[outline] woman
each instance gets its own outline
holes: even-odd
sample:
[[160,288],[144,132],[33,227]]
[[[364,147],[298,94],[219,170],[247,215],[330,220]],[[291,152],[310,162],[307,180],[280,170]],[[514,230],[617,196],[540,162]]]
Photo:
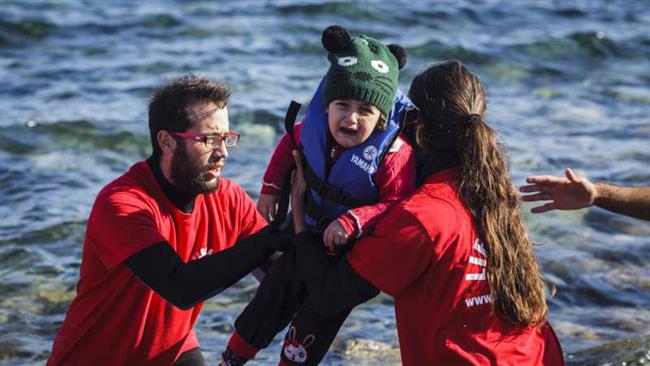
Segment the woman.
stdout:
[[[526,232],[516,192],[509,177],[505,157],[498,146],[496,133],[484,122],[485,94],[478,78],[456,60],[431,66],[416,76],[408,95],[421,112],[414,131],[423,182],[412,196],[394,208],[377,226],[373,234],[359,240],[343,261],[333,266],[328,263],[320,241],[307,232],[302,214],[304,185],[299,178],[294,184],[294,223],[299,242],[296,246],[299,265],[309,292],[306,304],[319,314],[333,314],[368,299],[374,287],[394,296],[400,348],[404,365],[482,365],[501,364],[524,365],[563,365],[562,354],[556,339],[547,323],[548,312],[541,273]],[[334,293],[347,293],[347,304]],[[293,334],[298,340],[309,335]]]

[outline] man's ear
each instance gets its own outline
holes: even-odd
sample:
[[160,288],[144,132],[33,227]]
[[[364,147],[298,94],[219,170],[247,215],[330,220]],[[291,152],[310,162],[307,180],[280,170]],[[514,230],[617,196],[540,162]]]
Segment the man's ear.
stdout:
[[160,147],[163,152],[171,152],[175,149],[176,145],[176,141],[173,137],[169,132],[164,130],[160,130],[157,134],[157,141]]

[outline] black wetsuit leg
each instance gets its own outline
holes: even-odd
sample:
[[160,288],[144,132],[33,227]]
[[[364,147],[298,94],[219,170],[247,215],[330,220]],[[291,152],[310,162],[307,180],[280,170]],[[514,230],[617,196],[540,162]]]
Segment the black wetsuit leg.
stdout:
[[293,320],[285,339],[281,355],[283,361],[290,365],[298,365],[305,366],[318,364],[326,354],[336,335],[353,307],[377,295],[379,291],[361,277],[352,269],[344,256],[331,257],[326,255],[321,238],[310,234],[305,234],[296,238],[297,266],[303,283],[308,290],[308,295]]
[[240,336],[251,345],[259,349],[267,347],[276,335],[287,326],[302,303],[306,295],[306,291],[296,266],[296,252],[291,250],[282,254],[271,267],[259,287],[254,297],[235,321],[235,327]]
[[315,311],[308,302],[305,302],[295,315],[285,338],[281,353],[281,357],[283,361],[290,365],[298,365],[302,366],[317,365],[326,354],[345,320],[350,313],[351,309],[344,311],[337,315],[333,315],[324,316]]

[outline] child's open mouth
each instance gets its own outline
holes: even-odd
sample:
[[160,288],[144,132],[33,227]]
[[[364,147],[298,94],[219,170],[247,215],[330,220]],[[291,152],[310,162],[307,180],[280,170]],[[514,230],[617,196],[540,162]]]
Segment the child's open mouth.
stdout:
[[343,134],[349,136],[356,136],[357,132],[357,131],[358,130],[344,127],[342,127],[338,130]]

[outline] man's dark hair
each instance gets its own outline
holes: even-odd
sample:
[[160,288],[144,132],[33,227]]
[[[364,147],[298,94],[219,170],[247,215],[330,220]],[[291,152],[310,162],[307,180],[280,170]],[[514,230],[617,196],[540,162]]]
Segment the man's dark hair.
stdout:
[[158,131],[165,130],[172,132],[183,132],[191,128],[193,122],[188,109],[196,104],[213,103],[219,108],[223,108],[227,106],[230,90],[226,85],[214,82],[204,77],[189,74],[172,80],[154,90],[149,104],[149,126],[151,142],[153,150],[153,156],[157,158],[163,153],[157,141]]

